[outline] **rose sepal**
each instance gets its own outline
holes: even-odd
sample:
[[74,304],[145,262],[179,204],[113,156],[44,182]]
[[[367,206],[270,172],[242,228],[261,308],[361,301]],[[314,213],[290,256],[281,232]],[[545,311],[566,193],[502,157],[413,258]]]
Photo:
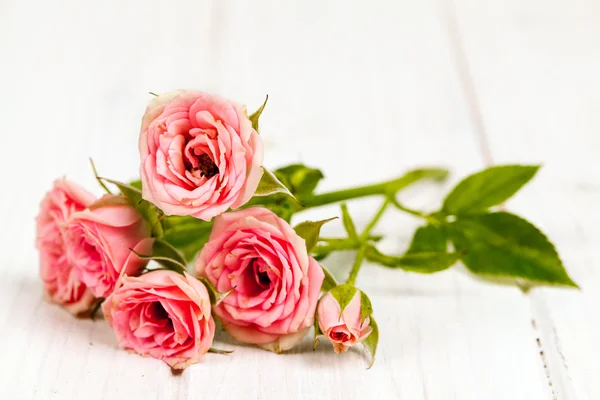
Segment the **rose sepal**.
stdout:
[[[96,179],[109,195],[111,192],[105,184],[108,183],[115,185],[130,205],[136,208],[149,224],[152,230],[152,236],[158,238],[162,236],[164,232],[161,220],[163,216],[162,211],[151,203],[143,199],[141,189],[133,185],[121,182],[111,179],[99,176],[91,158],[90,160],[91,166]],[[100,207],[106,205],[110,205],[109,202],[122,202],[122,200],[115,200],[115,198],[108,197],[104,200],[104,204],[101,198],[93,207]]]
[[261,167],[263,172],[262,176],[260,180],[257,188],[254,194],[254,196],[258,197],[267,196],[279,193],[289,196],[291,198],[296,202],[301,205],[302,205],[298,200],[292,193],[287,186],[280,181],[274,173],[264,167]]
[[249,116],[248,117],[252,124],[253,129],[258,133],[260,133],[259,130],[259,119],[266,106],[269,97],[268,94],[267,94],[263,103],[256,111]]
[[333,220],[337,219],[337,217],[327,219],[318,221],[306,221],[299,224],[294,227],[296,234],[305,240],[307,251],[309,255],[318,242],[321,228],[324,224]]
[[204,277],[197,278],[205,285],[209,293],[210,298],[211,302],[211,305],[215,306],[218,305],[237,288],[235,287],[231,288],[228,292],[219,292],[213,283],[208,279]]

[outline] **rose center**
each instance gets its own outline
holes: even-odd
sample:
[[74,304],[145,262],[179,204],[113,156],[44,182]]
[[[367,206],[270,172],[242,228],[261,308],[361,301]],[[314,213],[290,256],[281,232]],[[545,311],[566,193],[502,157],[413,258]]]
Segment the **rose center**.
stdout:
[[338,332],[331,332],[330,335],[331,339],[336,341],[340,341],[341,342],[346,341],[349,339],[349,335],[347,333],[340,331],[336,331]]
[[205,153],[197,157],[198,162],[198,166],[194,170],[201,172],[201,175],[206,176],[208,179],[219,173],[219,170],[217,166],[208,154]]
[[157,320],[168,320],[168,324],[172,326],[172,322],[168,313],[165,309],[160,302],[153,302],[152,305],[152,312],[154,316]]
[[264,288],[268,288],[271,284],[271,280],[269,276],[267,271],[255,260],[254,262],[253,260],[252,266],[254,270],[254,276],[257,283],[260,287]]
[[257,282],[262,286],[270,286],[268,285],[272,282],[271,281],[266,271],[259,271],[257,274]]

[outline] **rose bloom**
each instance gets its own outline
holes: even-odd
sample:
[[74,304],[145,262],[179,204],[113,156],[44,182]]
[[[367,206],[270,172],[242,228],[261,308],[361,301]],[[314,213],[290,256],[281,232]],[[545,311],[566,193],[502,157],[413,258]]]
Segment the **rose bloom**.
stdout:
[[360,291],[357,292],[342,313],[339,302],[329,293],[326,293],[319,302],[317,312],[318,323],[321,331],[332,343],[336,353],[340,354],[348,350],[349,347],[361,342],[371,333],[370,318],[366,317],[362,323],[360,314],[361,306]]
[[289,224],[267,209],[256,207],[223,214],[216,218],[209,240],[202,249],[196,262],[196,271],[198,275],[208,278],[220,292],[234,291],[213,309],[226,330],[236,339],[243,342],[252,343],[276,352],[290,349],[304,337],[314,320],[315,309],[324,275],[320,266],[313,258],[308,256],[304,240],[298,236]]
[[137,277],[124,276],[115,290],[102,305],[103,312],[109,324],[113,328],[120,346],[139,354],[156,358],[165,362],[174,369],[183,369],[199,361],[210,348],[215,332],[215,324],[211,314],[211,306],[208,291],[201,282],[187,273],[183,276],[173,271],[165,270],[156,270]]
[[61,179],[54,182],[52,190],[47,193],[41,203],[41,208],[36,220],[36,245],[40,254],[40,275],[43,281],[45,297],[51,302],[61,305],[71,313],[77,315],[87,312],[95,301],[92,291],[81,282],[68,256],[65,245],[65,230],[67,221],[73,213],[81,211],[94,202],[96,198],[90,193],[76,184],[65,179]]
[[149,225],[135,208],[129,205],[123,196],[105,195],[97,203],[91,204],[89,208],[75,213],[71,217],[67,225],[65,238],[72,263],[82,282],[91,289],[96,297],[106,297],[112,292],[118,279],[121,274],[136,275],[148,263],[134,254],[130,249],[134,249],[139,254],[151,254],[153,241]]
[[177,91],[158,96],[150,101],[142,121],[139,145],[141,160],[140,174],[143,185],[143,197],[157,206],[167,215],[193,216],[207,221],[231,208],[235,209],[246,203],[253,196],[262,175],[263,146],[247,115],[245,107],[218,96],[201,92]]

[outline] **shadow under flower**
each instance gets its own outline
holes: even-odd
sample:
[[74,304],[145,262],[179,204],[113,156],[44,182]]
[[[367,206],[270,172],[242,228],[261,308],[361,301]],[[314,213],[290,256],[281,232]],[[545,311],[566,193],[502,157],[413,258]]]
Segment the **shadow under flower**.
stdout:
[[[299,344],[291,349],[280,353],[276,353],[265,350],[255,345],[241,342],[234,339],[220,326],[218,326],[215,335],[213,347],[226,350],[233,350],[233,356],[237,350],[250,351],[258,351],[267,354],[272,354],[273,357],[299,357],[306,362],[315,366],[330,368],[332,364],[324,362],[324,355],[336,357],[331,344],[325,337],[321,336],[317,345],[314,349],[314,336],[312,328]],[[361,354],[360,349],[356,348],[351,348],[348,353],[352,353]]]

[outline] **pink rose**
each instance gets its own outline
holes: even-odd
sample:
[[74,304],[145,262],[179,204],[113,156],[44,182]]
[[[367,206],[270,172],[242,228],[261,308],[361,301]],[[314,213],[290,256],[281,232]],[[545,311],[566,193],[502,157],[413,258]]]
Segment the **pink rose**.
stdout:
[[46,194],[41,204],[41,209],[36,221],[36,245],[40,253],[40,275],[43,281],[45,297],[52,302],[61,305],[71,313],[77,315],[84,313],[90,309],[95,300],[92,292],[80,280],[68,256],[65,246],[65,229],[67,222],[71,215],[84,209],[96,200],[93,195],[74,183],[63,178],[54,182],[52,190]]
[[120,274],[137,275],[148,262],[134,254],[130,248],[141,254],[151,254],[153,241],[149,225],[135,208],[129,205],[124,197],[113,195],[105,195],[97,203],[90,205],[90,208],[74,213],[68,223],[65,236],[68,250],[74,267],[83,283],[92,290],[95,296],[99,298],[108,296],[113,290]]
[[246,203],[253,196],[262,175],[263,146],[247,115],[245,107],[215,95],[189,91],[178,91],[158,96],[150,101],[142,121],[139,145],[141,160],[140,174],[143,185],[143,198],[153,203],[168,215],[190,215],[207,221],[231,208],[235,209]]
[[361,304],[360,291],[357,292],[342,313],[340,305],[336,299],[330,293],[326,293],[319,302],[317,313],[317,318],[321,332],[332,342],[335,352],[340,354],[348,350],[349,347],[361,342],[371,333],[370,320],[368,315],[361,324]]
[[137,277],[124,276],[115,290],[102,305],[104,315],[115,333],[120,346],[142,355],[147,355],[162,360],[175,369],[183,369],[199,361],[210,348],[215,332],[215,324],[211,314],[211,306],[208,291],[201,282],[187,273],[183,276],[175,272],[167,270],[156,270]]
[[315,309],[324,275],[320,266],[313,258],[308,256],[304,240],[298,236],[289,224],[267,209],[256,207],[223,214],[216,218],[209,240],[202,250],[196,262],[196,271],[198,275],[208,278],[221,293],[234,289],[215,309],[224,327],[235,339],[249,343],[257,344],[264,348],[277,352],[289,349],[300,341],[313,323]]

